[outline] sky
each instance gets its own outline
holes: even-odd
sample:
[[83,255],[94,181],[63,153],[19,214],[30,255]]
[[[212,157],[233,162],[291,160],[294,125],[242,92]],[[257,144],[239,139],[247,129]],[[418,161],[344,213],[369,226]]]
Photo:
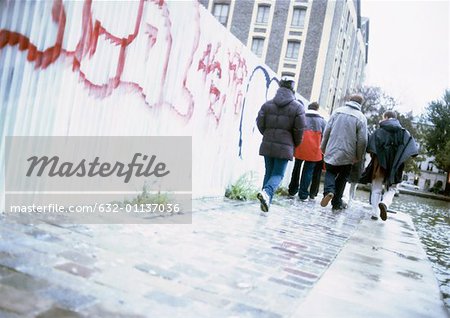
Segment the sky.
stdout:
[[402,113],[412,111],[415,116],[420,115],[431,101],[441,99],[446,89],[450,89],[450,0],[441,0],[437,1],[427,0],[418,1],[404,0],[361,0],[361,15],[370,19],[369,34],[369,53],[365,84],[371,86],[378,86],[389,95],[395,98],[398,103],[396,110]]

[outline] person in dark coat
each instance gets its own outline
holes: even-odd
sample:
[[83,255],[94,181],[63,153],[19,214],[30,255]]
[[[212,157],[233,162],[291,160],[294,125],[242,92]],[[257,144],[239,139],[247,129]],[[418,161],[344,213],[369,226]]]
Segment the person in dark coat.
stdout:
[[[344,207],[350,207],[355,199],[357,187],[363,171],[365,166],[365,158],[362,158],[364,159],[352,165],[350,173],[344,191],[343,198],[342,202]],[[347,201],[344,201],[344,197],[345,199]]]
[[305,124],[305,112],[303,103],[295,99],[294,81],[286,79],[282,79],[279,83],[279,87],[274,98],[264,103],[258,113],[256,121],[258,129],[263,136],[259,151],[260,155],[264,156],[265,164],[265,172],[262,190],[258,192],[257,196],[261,204],[261,211],[268,212],[273,196],[284,176],[288,161],[292,160],[295,147],[301,143]]
[[[362,182],[371,180],[372,185],[372,189],[370,201],[372,206],[372,219],[377,220],[379,215],[384,222],[387,218],[387,211],[394,197],[396,185],[401,182],[405,161],[411,157],[418,155],[418,148],[414,139],[406,129],[401,126],[394,111],[386,111],[383,115],[383,119],[380,123],[380,127],[369,137],[367,152],[371,153],[371,161],[362,176]],[[383,188],[383,184],[386,190],[382,195]]]

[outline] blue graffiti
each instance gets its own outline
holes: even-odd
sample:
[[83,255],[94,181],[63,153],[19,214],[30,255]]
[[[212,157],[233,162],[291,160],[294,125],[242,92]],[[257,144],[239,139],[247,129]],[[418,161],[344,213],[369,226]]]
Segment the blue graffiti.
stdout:
[[[278,83],[279,80],[275,77],[271,78],[268,71],[262,66],[257,66],[255,68],[250,76],[249,80],[247,84],[246,92],[245,96],[246,96],[248,95],[249,87],[253,77],[257,71],[262,71],[264,75],[265,79],[266,87],[265,97],[266,101],[267,99],[268,90],[272,82],[275,81]],[[239,158],[242,159],[242,149],[243,141],[242,136],[243,132],[242,127],[245,108],[246,102],[246,97],[245,97],[243,101],[243,105],[242,105],[240,121],[239,128]]]

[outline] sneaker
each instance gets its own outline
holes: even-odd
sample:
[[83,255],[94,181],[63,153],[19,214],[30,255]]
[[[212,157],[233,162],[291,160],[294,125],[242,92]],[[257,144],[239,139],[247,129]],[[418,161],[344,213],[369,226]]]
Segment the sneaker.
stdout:
[[270,211],[269,210],[269,205],[270,200],[268,195],[265,190],[262,190],[258,192],[257,197],[260,202],[260,205],[261,211],[266,212]]
[[309,200],[311,202],[315,202],[316,200],[316,198],[314,197],[310,197]]
[[340,206],[336,206],[332,207],[333,212],[334,211],[338,211],[346,209],[348,207],[345,205],[338,205]]
[[299,200],[302,202],[307,202],[308,200],[308,198],[300,198],[299,196]]
[[334,194],[330,192],[330,193],[325,194],[321,201],[320,204],[322,207],[326,207],[330,201],[331,201],[334,196]]
[[379,206],[378,204],[380,211],[380,218],[384,221],[386,221],[387,217],[387,206],[383,203],[379,203]]

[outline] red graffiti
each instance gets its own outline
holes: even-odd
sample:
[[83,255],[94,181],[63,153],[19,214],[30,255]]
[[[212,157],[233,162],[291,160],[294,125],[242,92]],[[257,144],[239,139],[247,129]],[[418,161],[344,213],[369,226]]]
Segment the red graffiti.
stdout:
[[204,72],[204,79],[206,79],[206,75],[213,73],[215,73],[218,78],[222,78],[222,71],[221,67],[220,62],[216,60],[216,55],[218,52],[220,48],[220,43],[219,42],[214,53],[213,54],[211,53],[212,45],[210,44],[207,45],[207,49],[204,51],[202,59],[199,61],[198,66],[198,70],[203,70]]
[[27,59],[30,62],[34,62],[36,68],[42,68],[44,69],[57,60],[62,52],[62,45],[66,21],[66,17],[63,5],[61,0],[54,0],[52,11],[52,19],[57,25],[57,37],[54,45],[43,51],[39,51],[35,45],[25,36],[19,33],[6,30],[0,30],[0,49],[3,49],[7,45],[14,46],[18,45],[19,51],[23,51],[28,50]]
[[212,45],[213,44],[209,43],[206,49],[203,53],[203,55],[198,64],[198,70],[203,71],[203,77],[205,84],[207,81],[207,76],[209,80],[209,85],[210,99],[209,104],[208,111],[215,119],[217,124],[219,123],[221,117],[224,104],[226,100],[226,95],[222,96],[219,88],[215,85],[214,81],[220,82],[222,75],[222,70],[220,62],[217,59],[217,55],[222,44],[218,43],[214,52],[212,52]]
[[157,39],[158,29],[155,27],[149,24],[146,24],[146,27],[145,34],[149,35],[148,36],[148,42],[146,56],[146,60],[148,60],[149,52],[155,44]]
[[[72,65],[74,71],[78,72],[84,83],[90,91],[99,97],[103,98],[110,95],[120,85],[128,86],[141,94],[145,98],[146,97],[141,86],[133,82],[120,81],[122,76],[126,59],[127,48],[135,39],[138,35],[141,23],[144,1],[140,0],[133,34],[129,34],[125,37],[119,37],[109,32],[103,26],[100,20],[93,21],[92,4],[92,0],[85,0],[83,10],[82,25],[83,29],[82,36],[78,43],[74,52],[70,52],[73,58]],[[100,40],[104,41],[108,40],[110,44],[119,48],[119,55],[117,61],[115,74],[102,84],[97,84],[90,80],[82,68],[83,60],[92,58],[95,54]]]
[[248,72],[247,69],[246,60],[237,52],[229,53],[229,80],[228,85],[232,87],[232,88],[236,93],[236,97],[234,103],[234,113],[237,114],[240,112],[240,108],[242,104],[242,100],[243,94],[241,89],[244,80],[247,76]]
[[221,95],[221,93],[219,89],[213,84],[215,83],[211,83],[210,92],[210,105],[208,109],[209,113],[210,113],[215,117],[217,124],[220,120],[220,119],[226,99],[226,95]]
[[210,89],[210,98],[212,99],[211,102],[213,104],[217,102],[220,98],[220,94],[221,95],[219,90],[212,82]]
[[210,98],[208,111],[215,119],[217,124],[219,124],[224,108],[225,103],[227,100],[227,95],[232,96],[234,105],[234,114],[239,114],[243,99],[242,86],[243,82],[247,75],[247,68],[246,61],[238,52],[228,53],[228,79],[226,80],[222,78],[222,69],[217,57],[222,44],[218,43],[213,53],[213,45],[210,42],[207,46],[198,64],[198,71],[202,71],[205,84],[209,85]]
[[[17,46],[20,51],[28,51],[27,60],[34,63],[36,69],[45,69],[54,62],[61,58],[71,62],[72,70],[78,74],[82,82],[92,95],[103,98],[111,95],[113,91],[119,87],[124,87],[139,94],[147,105],[153,107],[164,105],[169,107],[182,116],[188,118],[192,116],[194,105],[192,94],[186,86],[187,70],[191,67],[194,53],[198,46],[199,32],[199,21],[198,6],[195,24],[196,26],[192,51],[180,85],[183,95],[187,102],[187,107],[183,110],[166,101],[165,88],[172,45],[171,26],[170,16],[166,2],[162,0],[140,0],[138,5],[133,29],[131,33],[124,36],[118,36],[107,30],[100,20],[94,18],[93,5],[92,0],[84,0],[81,25],[81,35],[74,50],[66,50],[62,48],[67,20],[65,10],[62,0],[54,0],[51,14],[52,20],[57,26],[57,35],[54,45],[42,51],[38,50],[35,44],[31,43],[29,38],[20,33],[4,29],[0,29],[0,50],[7,46]],[[147,36],[146,43],[145,62],[149,59],[150,52],[158,41],[165,51],[165,56],[158,56],[160,82],[158,88],[159,92],[145,90],[137,81],[124,80],[127,63],[133,63],[134,59],[130,57],[130,46],[136,42],[142,26],[142,33]],[[111,76],[105,79],[94,81],[92,76],[102,77],[95,73],[89,74],[86,67],[103,57],[97,57],[100,43],[105,51],[118,52],[114,71]],[[145,2],[152,4],[162,19],[160,28],[150,23],[142,23],[144,7]],[[164,28],[164,36],[158,40],[159,35]],[[152,101],[148,99],[148,93],[152,93]],[[101,75],[106,77],[109,70],[105,74]]]

